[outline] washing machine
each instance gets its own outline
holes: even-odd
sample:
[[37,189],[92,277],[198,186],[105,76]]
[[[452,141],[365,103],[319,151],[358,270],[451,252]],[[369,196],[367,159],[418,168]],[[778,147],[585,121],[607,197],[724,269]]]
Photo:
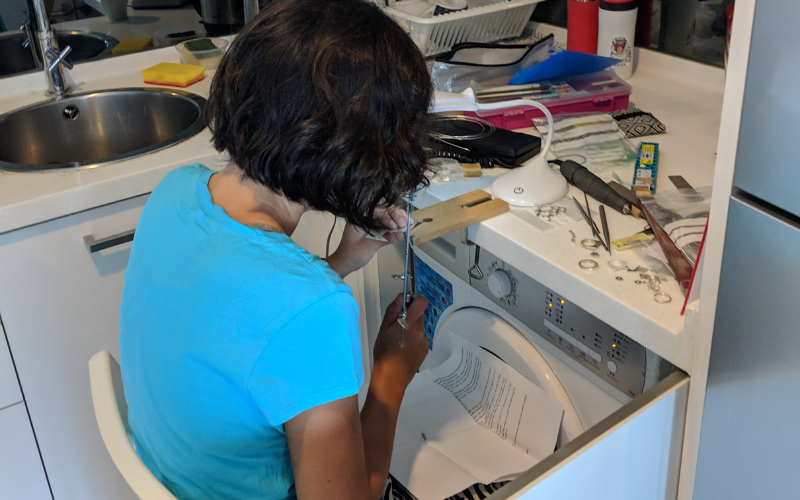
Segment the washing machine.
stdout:
[[[496,493],[491,498],[559,499],[580,498],[655,500],[675,498],[688,377],[665,360],[607,324],[590,315],[557,290],[550,289],[483,248],[465,242],[462,234],[454,233],[415,247],[415,291],[429,300],[425,315],[425,332],[432,348],[421,369],[441,365],[451,354],[449,331],[489,351],[563,404],[564,414],[555,453]],[[382,248],[377,257],[382,311],[402,289],[403,245]]]

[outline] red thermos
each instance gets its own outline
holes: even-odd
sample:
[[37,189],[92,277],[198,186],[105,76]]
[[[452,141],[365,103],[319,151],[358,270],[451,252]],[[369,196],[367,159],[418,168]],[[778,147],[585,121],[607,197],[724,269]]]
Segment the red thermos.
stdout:
[[593,54],[597,54],[598,30],[598,20],[599,0],[568,0],[567,39],[567,50]]

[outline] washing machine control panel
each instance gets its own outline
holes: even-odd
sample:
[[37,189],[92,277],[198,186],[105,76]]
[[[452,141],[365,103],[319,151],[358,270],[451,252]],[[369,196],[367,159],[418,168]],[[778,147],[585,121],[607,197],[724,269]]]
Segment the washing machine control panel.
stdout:
[[539,336],[630,397],[634,397],[642,393],[645,384],[648,356],[645,348],[628,337],[574,304],[566,297],[546,287],[485,250],[481,249],[479,265],[485,276],[479,280],[470,277],[471,286],[522,322]]

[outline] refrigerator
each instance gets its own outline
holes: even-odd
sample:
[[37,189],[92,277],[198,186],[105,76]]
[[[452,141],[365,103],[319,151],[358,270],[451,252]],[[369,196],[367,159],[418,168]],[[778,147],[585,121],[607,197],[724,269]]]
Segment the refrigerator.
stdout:
[[712,343],[694,493],[694,500],[800,499],[800,149],[800,5],[798,1],[757,0],[756,5],[732,189],[723,254],[719,293]]

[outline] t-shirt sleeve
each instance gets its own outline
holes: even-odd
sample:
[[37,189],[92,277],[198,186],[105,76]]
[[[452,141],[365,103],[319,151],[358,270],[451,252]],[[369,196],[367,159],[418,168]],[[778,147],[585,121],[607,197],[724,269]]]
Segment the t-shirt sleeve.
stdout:
[[256,362],[246,384],[247,389],[272,426],[278,426],[304,411],[316,406],[357,394],[364,378],[361,350],[360,330],[358,322],[358,307],[351,293],[337,291],[326,296],[302,309],[275,333]]

